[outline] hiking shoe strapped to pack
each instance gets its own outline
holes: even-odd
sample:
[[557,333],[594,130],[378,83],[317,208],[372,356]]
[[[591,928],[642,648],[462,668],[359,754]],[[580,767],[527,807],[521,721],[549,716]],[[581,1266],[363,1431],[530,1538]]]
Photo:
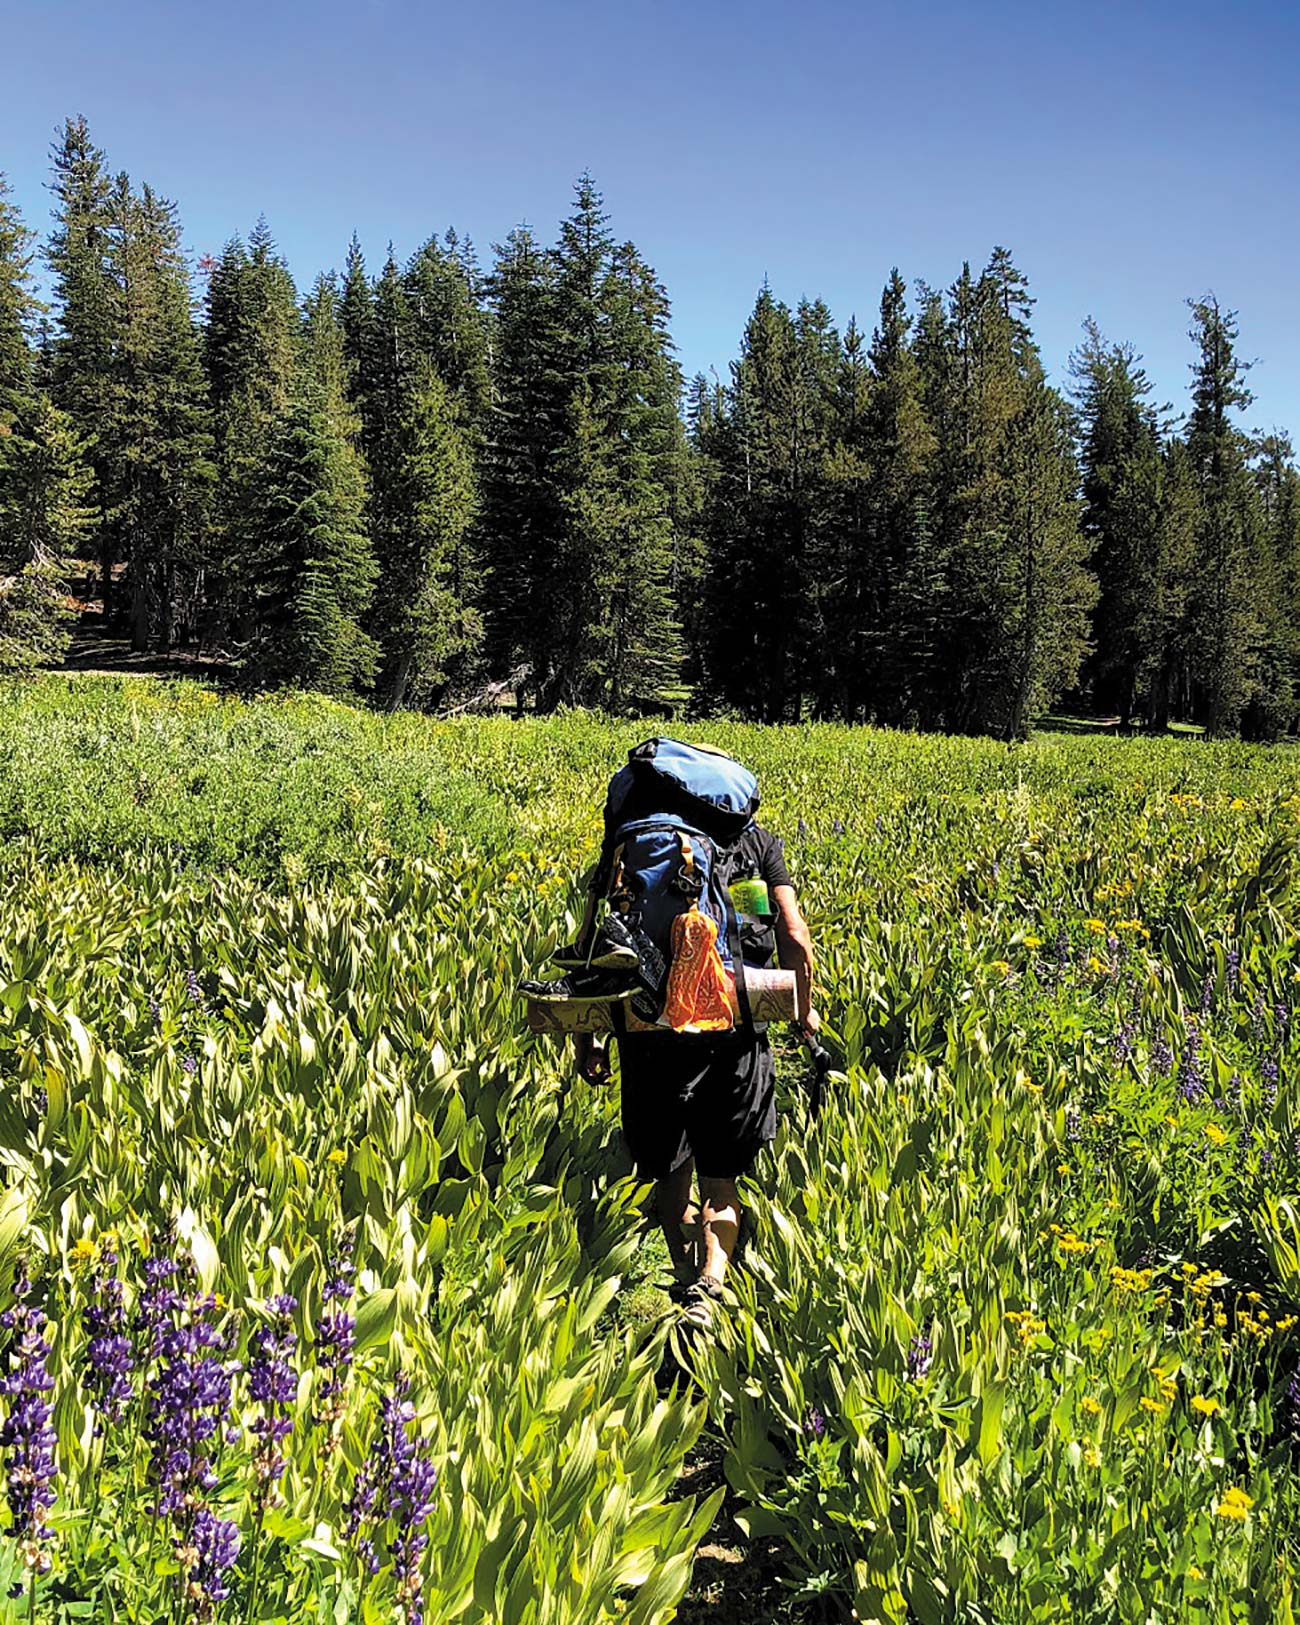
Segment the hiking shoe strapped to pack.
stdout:
[[540,1002],[585,1005],[630,1000],[637,991],[637,984],[625,975],[606,971],[579,971],[552,981],[524,980],[519,983],[519,992],[526,997]]
[[611,913],[598,925],[589,954],[580,944],[573,944],[560,948],[551,956],[554,963],[565,970],[611,970],[628,971],[637,969],[640,956],[631,932],[620,916]]

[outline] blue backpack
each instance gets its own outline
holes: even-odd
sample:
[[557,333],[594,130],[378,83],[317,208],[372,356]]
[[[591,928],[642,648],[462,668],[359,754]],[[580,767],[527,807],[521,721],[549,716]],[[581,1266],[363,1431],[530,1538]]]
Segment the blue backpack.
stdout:
[[744,986],[744,964],[739,942],[740,920],[729,893],[732,845],[752,823],[761,799],[756,778],[746,767],[723,754],[663,737],[636,746],[610,784],[604,811],[604,839],[596,880],[597,891],[628,907],[667,962],[670,956],[672,922],[693,903],[711,915],[718,928],[717,946],[725,968],[734,975],[741,1023],[752,1030],[753,1022]]

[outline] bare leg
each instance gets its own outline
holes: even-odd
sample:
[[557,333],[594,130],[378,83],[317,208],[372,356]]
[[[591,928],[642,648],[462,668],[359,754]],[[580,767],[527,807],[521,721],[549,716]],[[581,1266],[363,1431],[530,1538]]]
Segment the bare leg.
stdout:
[[720,1282],[724,1279],[739,1233],[740,1205],[735,1180],[700,1177],[703,1221],[703,1273]]
[[699,1212],[693,1199],[694,1163],[689,1161],[656,1183],[656,1202],[659,1219],[663,1229],[675,1277],[679,1283],[688,1284],[696,1279],[700,1270],[701,1243],[699,1229]]

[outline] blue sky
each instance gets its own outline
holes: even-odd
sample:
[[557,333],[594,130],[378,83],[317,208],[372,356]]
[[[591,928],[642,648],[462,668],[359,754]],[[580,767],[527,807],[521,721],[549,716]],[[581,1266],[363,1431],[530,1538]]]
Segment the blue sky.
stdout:
[[6,16],[0,158],[29,224],[45,229],[48,140],[66,113],[83,112],[112,164],[177,199],[192,250],[211,253],[265,212],[300,284],[341,261],[354,226],[375,269],[391,237],[399,257],[451,222],[486,249],[522,220],[550,238],[578,172],[589,167],[606,196],[617,232],[634,239],[668,286],[683,367],[724,371],[763,276],[785,300],[821,294],[842,326],[852,312],[869,328],[889,267],[942,284],[1001,242],[1011,247],[1039,299],[1035,323],[1049,369],[1060,379],[1085,314],[1142,351],[1159,399],[1184,407],[1189,352],[1185,298],[1211,290],[1240,313],[1242,353],[1257,358],[1250,426],[1300,428],[1300,101],[1294,91],[1300,7],[1278,3],[953,3],[910,6],[807,0],[805,4],[482,0],[454,7],[401,0],[236,0],[201,7],[188,0],[38,0]]

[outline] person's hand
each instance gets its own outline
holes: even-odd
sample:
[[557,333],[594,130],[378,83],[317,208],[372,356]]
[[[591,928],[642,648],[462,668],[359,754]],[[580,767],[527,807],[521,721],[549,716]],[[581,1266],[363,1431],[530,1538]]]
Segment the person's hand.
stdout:
[[610,1081],[612,1073],[608,1047],[604,1041],[598,1041],[590,1034],[585,1033],[577,1035],[575,1047],[577,1071],[582,1078],[593,1084],[604,1084]]
[[802,1030],[810,1036],[814,1036],[821,1029],[821,1019],[819,1013],[814,1007],[810,1007],[805,1016],[802,1023]]

